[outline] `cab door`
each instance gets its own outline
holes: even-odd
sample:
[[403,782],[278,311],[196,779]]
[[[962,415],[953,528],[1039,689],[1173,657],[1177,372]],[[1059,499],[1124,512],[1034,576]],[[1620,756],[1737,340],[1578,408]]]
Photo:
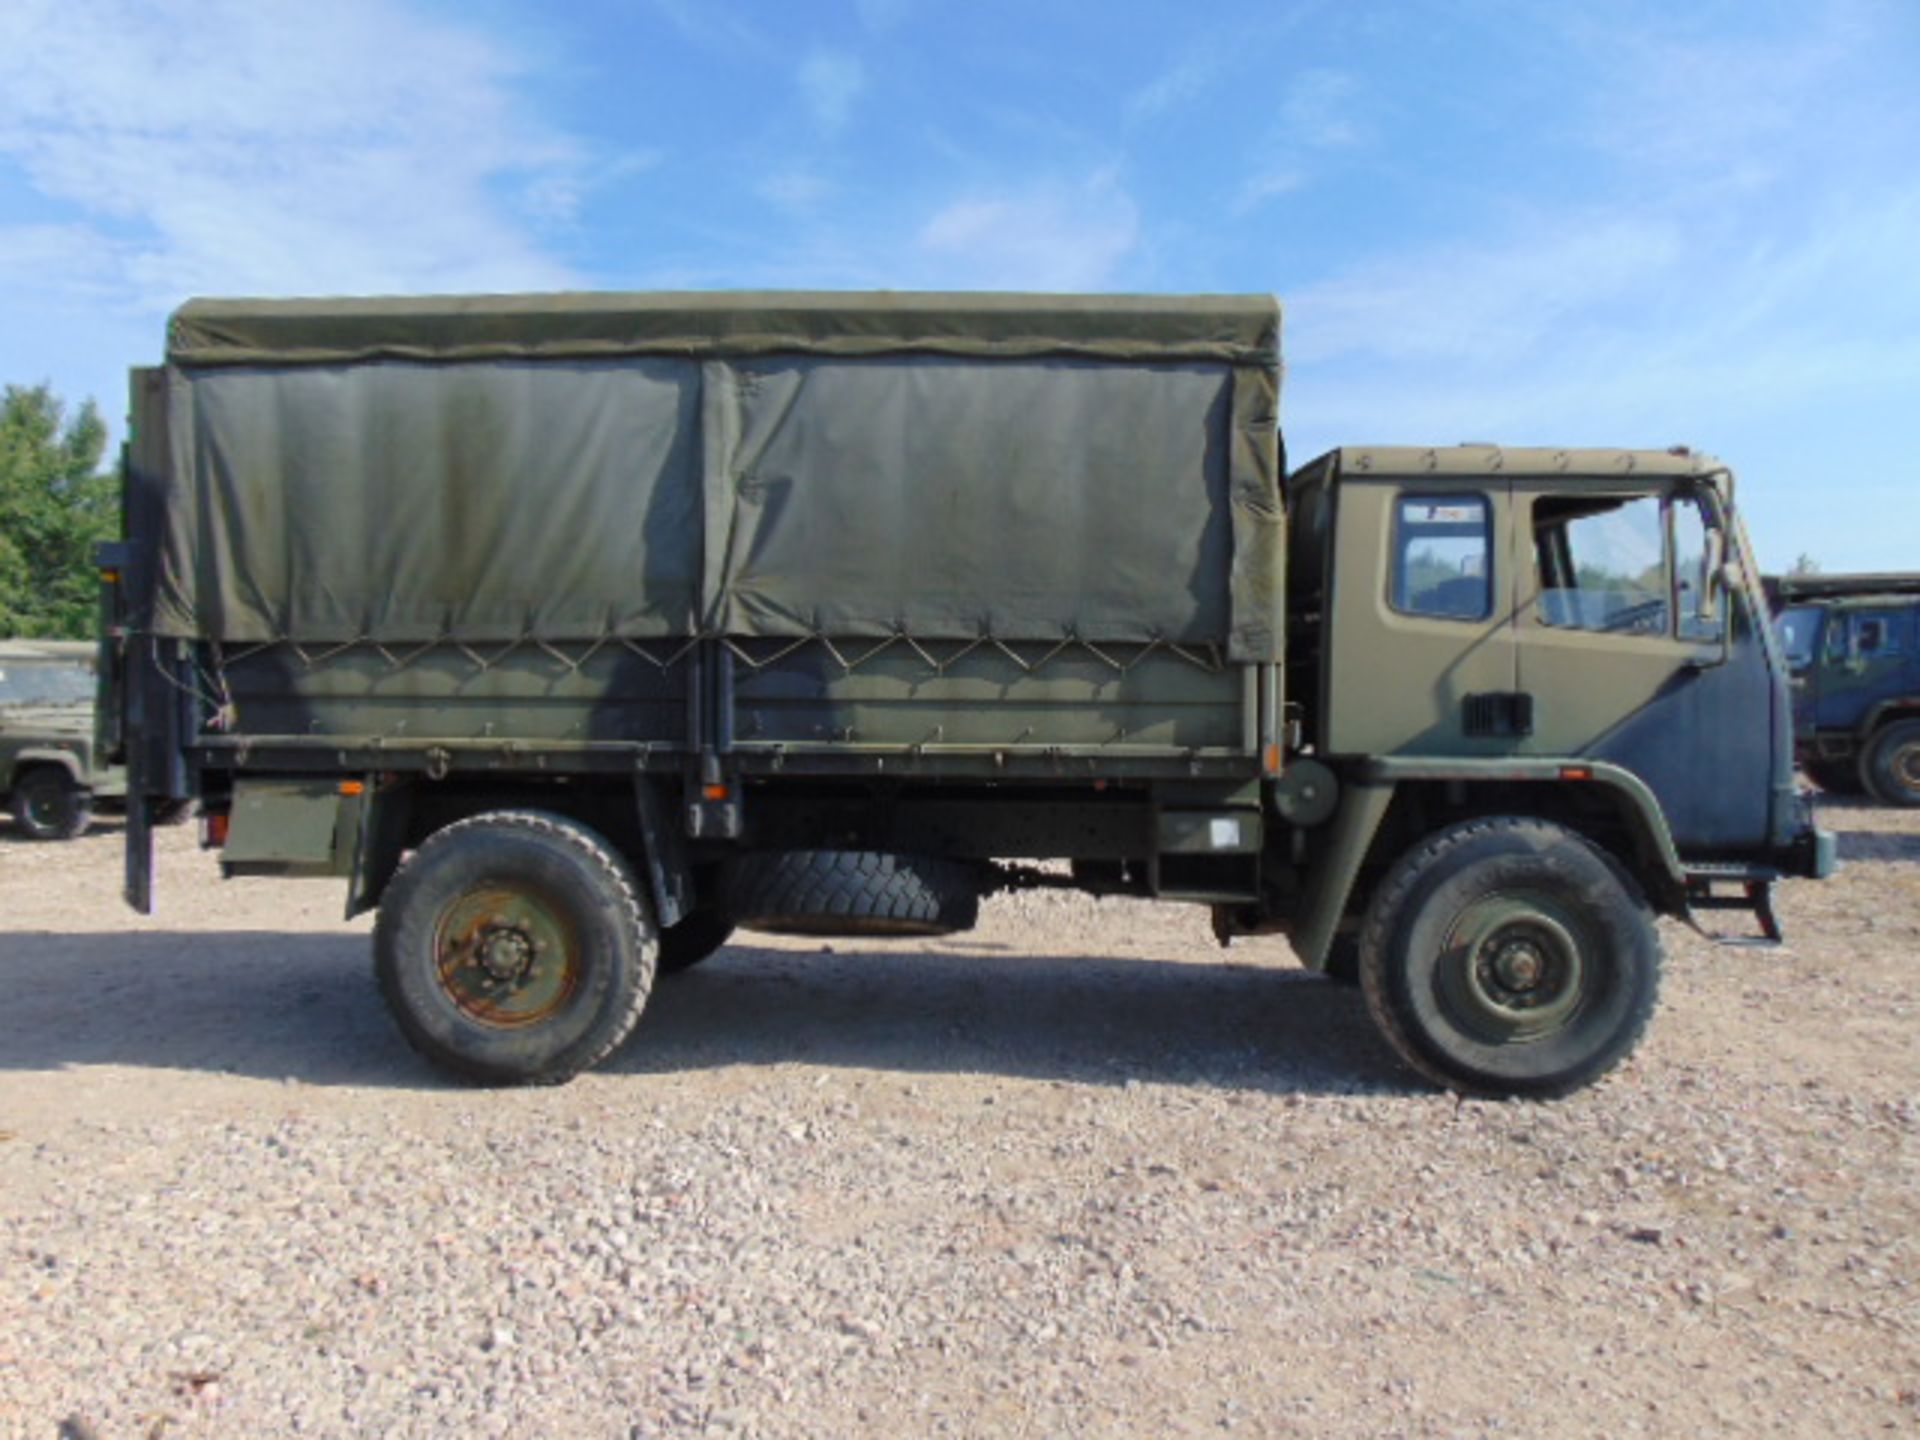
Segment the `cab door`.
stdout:
[[1336,494],[1327,640],[1322,659],[1326,712],[1321,740],[1324,754],[1495,757],[1514,754],[1525,722],[1517,697],[1512,617],[1513,571],[1509,560],[1510,488],[1504,477],[1373,477],[1344,471]]
[[1778,707],[1761,635],[1741,587],[1729,587],[1712,617],[1701,614],[1711,554],[1710,532],[1727,533],[1712,492],[1688,482],[1541,479],[1515,479],[1518,673],[1520,688],[1530,696],[1535,722],[1525,748],[1530,754],[1608,761],[1634,772],[1656,792],[1680,848],[1700,854],[1729,854],[1766,847],[1784,706]]

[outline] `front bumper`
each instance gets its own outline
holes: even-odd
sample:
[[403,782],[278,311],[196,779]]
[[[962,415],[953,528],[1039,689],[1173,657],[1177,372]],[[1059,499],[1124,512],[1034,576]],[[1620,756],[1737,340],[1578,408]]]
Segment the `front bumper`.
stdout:
[[1818,824],[1812,793],[1801,791],[1797,793],[1796,824],[1791,842],[1780,856],[1784,875],[1823,880],[1834,874],[1838,865],[1838,846],[1836,833]]
[[1789,872],[1815,879],[1825,879],[1834,874],[1838,866],[1838,852],[1837,837],[1834,832],[1816,825],[1802,838],[1805,842],[1804,848],[1808,855],[1807,868]]

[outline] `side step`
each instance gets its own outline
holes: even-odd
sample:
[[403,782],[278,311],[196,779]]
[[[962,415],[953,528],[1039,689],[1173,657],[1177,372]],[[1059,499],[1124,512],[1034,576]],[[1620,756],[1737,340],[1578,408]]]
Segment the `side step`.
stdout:
[[[1687,890],[1687,922],[1704,937],[1720,945],[1736,948],[1776,948],[1785,942],[1773,903],[1773,886],[1779,877],[1777,872],[1730,865],[1689,867]],[[1700,925],[1694,911],[1746,911],[1753,914],[1762,932],[1757,936],[1731,936],[1710,932]],[[1716,892],[1715,884],[1731,884],[1739,886],[1737,893]]]

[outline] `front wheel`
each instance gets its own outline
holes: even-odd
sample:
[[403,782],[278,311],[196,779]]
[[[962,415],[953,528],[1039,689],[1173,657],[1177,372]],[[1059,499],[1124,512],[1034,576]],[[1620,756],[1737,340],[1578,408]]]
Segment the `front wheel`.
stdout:
[[28,838],[39,841],[56,841],[76,838],[86,830],[92,818],[92,795],[61,769],[51,765],[42,765],[19,777],[12,790],[11,807],[17,826]]
[[1905,720],[1888,725],[1875,736],[1865,752],[1861,767],[1861,776],[1873,794],[1885,804],[1903,807],[1920,807],[1920,720]]
[[499,811],[458,822],[432,834],[394,878],[382,902],[374,936],[375,969],[380,988],[406,1040],[429,1060],[466,1078],[494,1084],[559,1083],[603,1060],[632,1032],[649,994],[656,964],[655,930],[628,867],[593,830],[544,811]]
[[1661,953],[1650,908],[1612,857],[1566,827],[1528,817],[1490,817],[1456,824],[1419,845],[1395,864],[1369,908],[1361,943],[1360,978],[1369,1009],[1385,1036],[1410,1067],[1441,1086],[1466,1093],[1542,1097],[1562,1095],[1591,1083],[1619,1063],[1636,1045],[1656,1004]]

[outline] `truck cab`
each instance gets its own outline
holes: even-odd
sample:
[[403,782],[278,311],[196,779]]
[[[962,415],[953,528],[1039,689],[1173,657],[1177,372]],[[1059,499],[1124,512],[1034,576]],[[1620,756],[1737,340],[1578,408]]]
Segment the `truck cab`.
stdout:
[[88,829],[97,799],[120,799],[125,793],[125,770],[108,762],[104,748],[95,741],[96,651],[92,643],[57,641],[0,641],[0,795],[5,797],[18,833],[32,840],[74,839]]
[[1320,458],[1290,478],[1289,685],[1310,751],[1351,783],[1394,788],[1396,799],[1372,848],[1381,859],[1397,850],[1396,825],[1430,829],[1436,815],[1500,805],[1558,817],[1642,862],[1658,901],[1676,913],[1747,899],[1759,906],[1773,877],[1831,869],[1831,840],[1818,834],[1793,782],[1792,735],[1784,662],[1735,512],[1731,472],[1711,458],[1690,452],[1463,447],[1349,447]]
[[1832,794],[1868,794],[1890,805],[1920,806],[1920,575],[1785,576],[1772,584],[1780,607],[1776,625],[1791,679],[1797,758],[1810,779]]

